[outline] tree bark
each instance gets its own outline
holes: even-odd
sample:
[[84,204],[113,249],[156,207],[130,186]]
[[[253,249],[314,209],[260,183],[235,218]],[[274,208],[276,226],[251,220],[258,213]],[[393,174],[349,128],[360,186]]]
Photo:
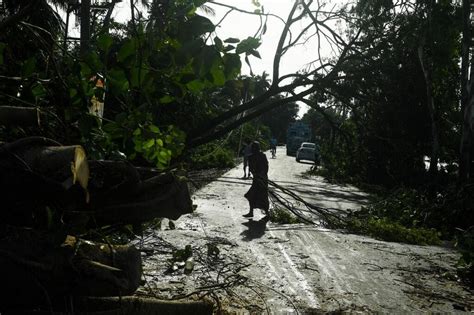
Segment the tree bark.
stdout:
[[461,184],[469,181],[471,177],[471,164],[472,156],[471,156],[473,137],[473,125],[474,101],[472,92],[474,87],[473,73],[474,67],[471,59],[471,74],[469,79],[469,64],[471,44],[471,30],[470,32],[471,23],[470,19],[471,13],[470,0],[463,0],[463,28],[462,51],[461,78],[461,109],[463,114],[463,118],[461,126],[461,139],[459,161],[459,172],[458,179]]
[[23,126],[40,127],[40,111],[38,108],[30,107],[4,106],[0,106],[0,125],[11,126]]
[[474,78],[473,80],[474,63],[471,63],[471,71],[469,101],[466,105],[464,111],[462,128],[461,139],[460,155],[459,172],[459,179],[461,183],[466,183],[472,180],[471,172],[473,171],[471,167],[472,159],[473,159],[472,152],[473,141],[474,133],[474,96],[472,92],[474,89]]
[[177,219],[183,214],[192,213],[193,209],[187,183],[178,179],[173,175],[168,173],[159,176],[153,177],[142,182],[141,188],[139,194],[128,202],[115,203],[111,201],[112,204],[96,209],[95,214],[95,222],[100,226],[116,224],[135,224],[145,222],[160,217],[162,218]]
[[68,189],[73,185],[77,183],[86,191],[90,175],[88,163],[84,149],[78,145],[73,145],[71,146],[61,146],[33,147],[21,152],[16,153],[27,165],[31,169],[38,173],[63,183],[64,187]]
[[430,119],[431,123],[431,129],[432,143],[430,161],[429,172],[430,176],[434,179],[436,177],[438,169],[439,151],[440,144],[439,143],[439,134],[436,110],[433,94],[433,90],[432,73],[431,66],[425,63],[425,56],[423,50],[423,44],[420,44],[418,48],[418,56],[421,67],[424,75],[426,88],[427,105]]

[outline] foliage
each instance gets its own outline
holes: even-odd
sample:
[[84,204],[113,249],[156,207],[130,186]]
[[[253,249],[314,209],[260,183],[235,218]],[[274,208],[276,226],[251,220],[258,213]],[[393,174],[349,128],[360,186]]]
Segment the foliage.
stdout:
[[364,207],[359,211],[352,213],[349,217],[348,229],[357,233],[365,233],[381,239],[420,244],[438,244],[440,238],[447,239],[458,239],[458,247],[467,253],[465,257],[468,262],[472,251],[469,233],[461,234],[457,232],[460,228],[470,232],[472,223],[472,188],[466,187],[459,191],[459,187],[452,185],[447,185],[443,190],[439,190],[436,197],[432,198],[430,189],[399,188],[387,191],[380,188],[373,190],[375,196],[368,206]]
[[270,212],[270,220],[273,222],[283,224],[294,224],[303,223],[300,219],[291,214],[288,210],[285,209],[280,207],[274,207]]
[[436,245],[440,244],[439,234],[435,229],[417,228],[408,228],[396,222],[391,221],[387,218],[379,219],[370,218],[366,221],[360,219],[352,218],[348,223],[347,227],[349,231],[375,237],[375,238],[387,241],[423,245]]
[[295,121],[297,117],[299,108],[298,104],[294,103],[290,103],[285,106],[274,109],[264,114],[260,117],[260,121],[269,128],[272,135],[277,139],[278,143],[286,143],[286,132],[288,128],[289,124]]
[[356,29],[361,29],[361,37],[355,48],[341,65],[339,70],[344,72],[346,79],[329,82],[325,93],[316,94],[310,99],[312,107],[316,109],[307,118],[318,131],[314,133],[320,136],[323,149],[323,162],[334,176],[346,176],[358,181],[390,187],[401,185],[416,187],[426,181],[423,159],[431,154],[432,142],[432,127],[426,95],[426,84],[418,56],[423,34],[430,33],[432,37],[426,39],[425,54],[434,68],[432,82],[435,101],[435,117],[438,127],[441,160],[450,164],[457,159],[460,115],[458,100],[459,65],[458,61],[460,49],[459,43],[460,25],[459,11],[455,4],[449,1],[439,1],[434,6],[430,23],[436,30],[428,30],[425,8],[418,1],[414,8],[408,8],[402,3],[360,1],[352,13],[362,17],[353,24],[349,33]]
[[222,143],[217,142],[213,142],[208,144],[203,145],[193,150],[190,155],[190,163],[193,169],[207,169],[216,167],[217,168],[230,168],[235,166],[235,155],[229,148],[225,147]]
[[[62,142],[83,144],[91,158],[113,158],[119,156],[133,160],[139,164],[150,164],[160,168],[166,168],[182,154],[186,141],[186,133],[211,117],[230,108],[222,104],[233,104],[232,94],[239,85],[239,76],[241,64],[239,54],[258,56],[257,48],[260,44],[258,39],[250,37],[241,41],[235,38],[225,39],[213,38],[214,45],[204,39],[213,32],[215,27],[210,20],[197,14],[195,9],[205,2],[191,0],[187,1],[172,1],[167,4],[153,3],[150,9],[150,20],[139,19],[125,27],[115,24],[117,28],[109,33],[99,29],[92,32],[98,36],[91,40],[89,52],[80,56],[73,50],[59,51],[56,41],[57,29],[50,26],[42,25],[44,33],[35,32],[34,26],[24,26],[29,32],[19,32],[29,38],[18,42],[11,31],[0,35],[0,70],[5,77],[20,78],[13,80],[0,80],[1,101],[6,94],[8,104],[30,104],[36,106],[49,107],[48,112],[53,115],[65,133],[47,135]],[[104,118],[100,119],[89,112],[90,98],[94,98],[105,103]],[[47,4],[40,1],[45,9],[52,10]],[[55,66],[49,67],[43,65],[51,63]],[[4,136],[2,140],[10,140]]]
[[369,235],[387,241],[399,242],[412,244],[429,245],[440,244],[441,233],[433,227],[440,227],[436,226],[433,218],[431,218],[433,205],[429,203],[425,195],[421,194],[417,190],[400,188],[388,193],[380,194],[366,207],[362,207],[360,211],[354,212],[348,217],[347,229],[355,233],[359,233]]

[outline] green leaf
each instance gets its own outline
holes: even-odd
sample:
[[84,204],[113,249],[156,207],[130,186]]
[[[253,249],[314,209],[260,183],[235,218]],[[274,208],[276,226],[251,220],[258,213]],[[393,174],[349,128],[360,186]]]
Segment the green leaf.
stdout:
[[223,41],[226,43],[239,43],[240,41],[240,39],[236,38],[231,38],[233,37],[229,38],[228,38]]
[[134,136],[137,136],[141,134],[141,129],[139,128],[137,128],[133,133]]
[[113,38],[108,34],[104,33],[100,35],[97,40],[97,46],[103,51],[107,53],[113,42]]
[[139,68],[140,67],[135,67],[131,69],[131,77],[130,82],[132,87],[138,87],[142,86],[143,83],[147,74],[148,74],[148,70]]
[[236,54],[228,54],[223,57],[224,70],[227,80],[230,80],[236,78],[238,74],[239,75],[241,68],[242,65],[240,57]]
[[175,100],[175,98],[169,95],[166,95],[164,96],[159,99],[160,103],[165,104],[169,103]]
[[205,83],[200,80],[194,80],[187,83],[186,86],[190,91],[195,92],[199,92],[205,88]]
[[248,37],[248,38],[243,40],[237,45],[236,52],[237,54],[246,53],[250,53],[251,50],[254,50],[259,47],[261,43],[260,42],[257,38],[252,37]]
[[31,89],[31,91],[34,97],[36,98],[40,98],[45,96],[46,94],[46,89],[39,83],[35,83]]
[[211,69],[211,73],[213,78],[213,83],[217,85],[217,86],[221,86],[225,84],[226,80],[226,77],[222,68],[223,68],[222,64],[220,61],[214,63]]
[[117,56],[117,60],[120,62],[122,62],[130,56],[135,52],[136,46],[135,40],[131,39],[132,40],[127,40],[122,46],[119,51]]
[[155,143],[155,139],[150,139],[148,140],[143,143],[143,147],[146,149],[150,149]]
[[108,75],[109,81],[111,89],[116,90],[116,92],[122,93],[127,91],[129,87],[129,83],[123,70],[119,69],[114,69],[110,71],[109,70]]
[[222,51],[224,48],[224,46],[222,40],[220,40],[220,38],[216,36],[214,39],[214,42],[216,46],[218,49],[218,50]]
[[35,71],[36,69],[36,59],[33,57],[31,57],[24,62],[22,68],[22,76],[27,77],[31,76]]
[[69,91],[69,96],[71,99],[75,97],[78,93],[78,92],[75,88],[71,88]]
[[261,59],[261,57],[258,51],[254,50],[250,50],[249,53],[250,54],[260,59]]
[[209,32],[213,32],[215,30],[215,26],[209,19],[202,16],[196,15],[187,21],[186,26],[187,30],[191,33],[198,36]]
[[198,72],[200,76],[205,76],[209,73],[210,73],[212,67],[216,62],[220,62],[221,57],[219,53],[214,48],[209,46],[205,46],[202,50],[200,56],[199,55],[200,58],[196,60],[196,65],[199,69]]
[[236,48],[234,47],[236,46],[230,45],[226,45],[228,46],[225,46],[223,50],[224,52],[228,52]]
[[88,65],[86,63],[82,62],[80,64],[80,71],[81,77],[88,80],[90,79],[92,75],[92,71]]
[[96,71],[100,71],[103,67],[103,65],[97,53],[95,52],[90,52],[85,58],[86,63],[87,61],[87,65]]
[[159,147],[163,147],[164,144],[162,139],[156,139],[156,143]]
[[158,127],[154,125],[150,125],[149,128],[150,131],[156,134],[160,134],[160,130],[159,127]]

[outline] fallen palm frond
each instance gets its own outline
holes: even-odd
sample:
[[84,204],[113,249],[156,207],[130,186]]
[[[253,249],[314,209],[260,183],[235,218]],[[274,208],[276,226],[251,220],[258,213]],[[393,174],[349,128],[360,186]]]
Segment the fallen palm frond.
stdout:
[[[304,222],[312,224],[318,223],[330,227],[336,228],[345,226],[347,213],[342,210],[334,208],[326,208],[318,206],[307,201],[291,190],[280,185],[268,179],[269,192],[270,200],[275,204],[277,204],[283,207],[292,213],[298,218]],[[319,220],[319,222],[315,222],[315,220]]]

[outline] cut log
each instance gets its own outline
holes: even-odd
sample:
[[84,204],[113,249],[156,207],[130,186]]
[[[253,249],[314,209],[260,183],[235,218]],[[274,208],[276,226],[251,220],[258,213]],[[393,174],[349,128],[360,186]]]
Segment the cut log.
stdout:
[[30,107],[4,106],[0,106],[0,125],[9,126],[40,127],[40,111],[38,108]]
[[128,295],[134,293],[140,284],[142,272],[142,264],[140,252],[135,247],[126,245],[114,245],[92,242],[78,239],[69,235],[62,246],[72,258],[72,266],[75,271],[73,281],[75,284],[71,292],[74,296],[107,296]]
[[32,137],[18,140],[14,142],[5,144],[0,147],[0,189],[2,193],[2,211],[0,215],[0,220],[4,223],[16,225],[44,227],[51,223],[47,208],[51,209],[55,208],[56,220],[61,220],[61,211],[83,209],[88,201],[88,192],[89,168],[84,149],[80,146],[61,146],[53,140],[41,137]]
[[63,183],[67,189],[77,182],[85,191],[87,189],[89,178],[89,168],[84,149],[78,145],[73,145],[71,146],[58,146],[36,147],[30,148],[22,152],[18,152],[17,155],[32,169],[41,174],[49,177]]
[[12,307],[31,305],[46,304],[46,300],[56,296],[116,296],[133,294],[140,284],[142,272],[142,264],[140,252],[132,246],[96,243],[68,236],[61,246],[53,246],[50,240],[41,233],[33,230],[23,229],[16,229],[15,234],[0,240],[0,276],[2,280],[2,285],[9,288],[0,295],[0,307],[8,305]]
[[[68,189],[72,184],[78,182],[84,190],[87,190],[89,175],[89,168],[84,149],[80,145],[66,146],[62,146],[54,140],[42,137],[31,137],[18,140],[14,142],[3,144],[0,148],[0,158],[11,160],[10,167],[14,167],[23,168],[48,177],[52,179],[64,183]],[[8,168],[8,162],[3,161],[3,166]]]
[[99,208],[105,205],[117,204],[130,201],[135,199],[139,192],[141,187],[141,178],[135,167],[126,161],[110,161],[103,160],[99,161],[89,161],[89,165],[91,174],[90,183],[91,202],[93,208]]
[[157,218],[161,218],[178,219],[182,214],[192,213],[193,209],[189,191],[187,184],[184,180],[178,178],[170,173],[153,177],[143,182],[139,193],[134,200],[130,200],[128,203],[114,204],[96,210],[95,215],[96,222],[99,226],[115,224],[135,224],[145,222]]

